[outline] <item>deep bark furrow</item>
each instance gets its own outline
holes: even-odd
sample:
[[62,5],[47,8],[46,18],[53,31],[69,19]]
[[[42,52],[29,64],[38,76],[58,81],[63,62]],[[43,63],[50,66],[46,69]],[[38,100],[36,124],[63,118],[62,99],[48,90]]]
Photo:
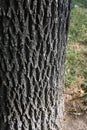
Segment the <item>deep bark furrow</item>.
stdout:
[[0,50],[0,63],[1,61],[0,70],[0,112],[1,110],[0,117],[0,130],[61,130],[61,122],[63,114],[63,82],[64,68],[66,48],[68,26],[69,20],[69,15],[70,7],[69,0],[28,0],[8,0],[8,4],[6,3],[7,6],[4,6],[6,1],[7,0],[3,0],[0,15],[0,20],[1,18],[0,25],[1,29],[0,34],[1,41]]

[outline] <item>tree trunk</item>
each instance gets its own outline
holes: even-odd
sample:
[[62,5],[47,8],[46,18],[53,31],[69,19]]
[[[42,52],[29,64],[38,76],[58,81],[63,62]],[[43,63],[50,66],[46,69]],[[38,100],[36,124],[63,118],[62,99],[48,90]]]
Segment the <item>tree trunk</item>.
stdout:
[[64,99],[63,95],[64,87],[64,66],[66,54],[66,50],[67,36],[69,22],[70,6],[70,0],[4,0],[0,1],[0,130],[61,130],[62,124],[61,122],[63,117]]

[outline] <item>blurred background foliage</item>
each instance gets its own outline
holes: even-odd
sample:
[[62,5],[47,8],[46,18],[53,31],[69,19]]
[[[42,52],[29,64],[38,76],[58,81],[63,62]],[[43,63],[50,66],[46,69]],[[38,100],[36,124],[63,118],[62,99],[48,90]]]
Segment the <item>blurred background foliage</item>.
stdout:
[[[87,0],[72,0],[72,6],[71,15],[70,26],[68,40],[67,57],[66,64],[65,81],[65,85],[66,87],[70,87],[74,85],[75,84],[77,83],[75,82],[80,82],[80,86],[84,88],[86,93],[87,91]],[[81,81],[82,79],[82,83]]]

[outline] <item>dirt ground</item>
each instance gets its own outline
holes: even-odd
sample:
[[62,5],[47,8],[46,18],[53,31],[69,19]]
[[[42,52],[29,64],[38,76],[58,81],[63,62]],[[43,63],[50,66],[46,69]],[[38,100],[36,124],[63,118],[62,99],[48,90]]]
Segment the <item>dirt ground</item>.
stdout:
[[64,120],[64,125],[63,130],[87,130],[87,113],[83,114],[85,115],[75,115],[71,114],[73,115],[69,114],[66,114]]
[[87,130],[87,100],[85,100],[81,97],[84,95],[84,91],[80,86],[81,83],[85,81],[84,80],[82,77],[79,77],[77,83],[73,86],[71,88],[67,88],[65,91],[65,115],[63,125],[64,123],[63,130]]

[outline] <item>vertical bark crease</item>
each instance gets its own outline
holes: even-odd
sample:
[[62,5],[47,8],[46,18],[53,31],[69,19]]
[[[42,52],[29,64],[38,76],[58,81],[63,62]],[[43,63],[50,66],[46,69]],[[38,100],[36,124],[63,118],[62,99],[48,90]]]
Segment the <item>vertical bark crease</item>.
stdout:
[[63,83],[64,67],[66,51],[67,36],[69,20],[70,8],[70,0],[10,0],[3,0],[3,2],[0,1],[0,60],[0,130],[61,130],[61,122],[63,115]]

